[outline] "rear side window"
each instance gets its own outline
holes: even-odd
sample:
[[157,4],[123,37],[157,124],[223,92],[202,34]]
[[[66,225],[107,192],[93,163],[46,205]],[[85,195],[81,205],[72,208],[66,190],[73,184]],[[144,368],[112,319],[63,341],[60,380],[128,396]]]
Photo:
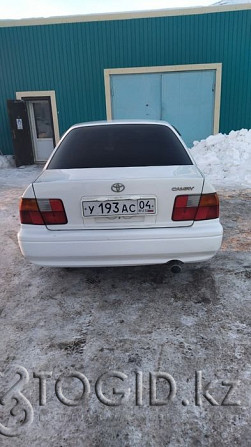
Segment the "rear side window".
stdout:
[[46,169],[100,168],[113,167],[165,166],[176,165],[189,165],[193,164],[182,144],[171,129],[167,126],[155,124],[111,124],[107,125],[98,125],[74,128],[68,133],[62,141]]

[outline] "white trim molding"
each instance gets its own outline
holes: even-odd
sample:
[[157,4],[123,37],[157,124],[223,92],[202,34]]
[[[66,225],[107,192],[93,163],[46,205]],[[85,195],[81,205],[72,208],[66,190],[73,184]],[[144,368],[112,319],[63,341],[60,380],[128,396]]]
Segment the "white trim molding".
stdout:
[[112,120],[112,111],[111,88],[111,76],[114,75],[137,74],[158,73],[175,72],[185,71],[206,70],[215,70],[216,72],[215,94],[214,115],[214,123],[213,128],[214,134],[218,133],[219,131],[220,107],[221,89],[222,63],[211,63],[207,64],[201,64],[179,65],[163,66],[141,67],[122,68],[104,69],[105,94],[106,106],[106,110],[107,120]]
[[124,20],[144,18],[169,17],[170,16],[180,16],[204,14],[238,11],[251,9],[251,3],[242,3],[244,4],[224,5],[214,5],[206,7],[194,7],[186,8],[164,9],[145,11],[137,11],[117,13],[90,14],[84,15],[78,15],[43,18],[31,18],[11,20],[0,20],[0,27],[17,27],[26,26],[49,25],[67,23],[91,22],[120,20]]
[[50,90],[52,91],[28,91],[16,92],[16,99],[18,100],[22,100],[23,98],[44,97],[50,97],[51,103],[52,116],[54,131],[55,141],[56,145],[59,141],[60,137],[59,133],[58,116],[57,110],[56,99],[55,90]]

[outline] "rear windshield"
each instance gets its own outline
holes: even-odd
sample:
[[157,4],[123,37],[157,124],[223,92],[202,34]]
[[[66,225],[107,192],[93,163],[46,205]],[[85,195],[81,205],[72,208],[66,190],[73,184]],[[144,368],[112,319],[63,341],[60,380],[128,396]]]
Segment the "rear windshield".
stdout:
[[183,146],[172,130],[166,126],[155,124],[113,124],[109,125],[99,125],[74,128],[68,133],[62,141],[46,169],[100,168],[113,167],[163,166],[178,165],[191,165],[192,162]]

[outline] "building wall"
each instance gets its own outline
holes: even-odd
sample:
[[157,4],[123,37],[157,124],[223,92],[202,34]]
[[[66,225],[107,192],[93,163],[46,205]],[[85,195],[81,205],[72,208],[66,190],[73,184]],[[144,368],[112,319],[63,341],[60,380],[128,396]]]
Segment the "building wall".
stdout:
[[60,135],[71,125],[78,122],[106,119],[104,79],[104,69],[109,68],[217,63],[222,63],[221,107],[220,116],[220,132],[228,132],[232,129],[247,128],[251,127],[251,115],[250,111],[251,97],[251,9],[209,13],[129,19],[19,26],[0,26],[0,58],[1,62],[0,79],[0,150],[4,153],[13,153],[7,113],[6,99],[15,99],[17,91],[30,91],[55,90],[58,113]]

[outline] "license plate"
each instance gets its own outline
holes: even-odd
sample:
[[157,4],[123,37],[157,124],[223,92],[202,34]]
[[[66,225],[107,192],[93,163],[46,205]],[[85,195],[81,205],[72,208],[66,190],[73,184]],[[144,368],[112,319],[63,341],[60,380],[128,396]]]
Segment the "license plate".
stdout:
[[83,213],[84,217],[112,216],[125,216],[141,215],[156,214],[156,200],[152,198],[147,199],[135,199],[115,200],[93,201],[82,201]]

